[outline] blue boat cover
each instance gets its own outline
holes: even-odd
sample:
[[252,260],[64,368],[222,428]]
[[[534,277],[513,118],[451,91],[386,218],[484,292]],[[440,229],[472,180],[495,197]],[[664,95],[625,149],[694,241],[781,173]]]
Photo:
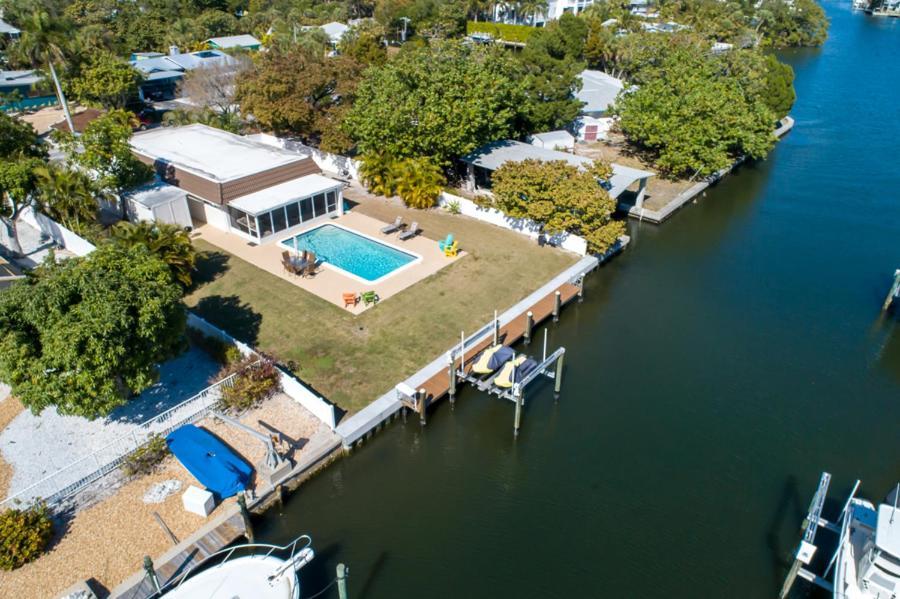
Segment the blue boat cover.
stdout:
[[502,346],[492,355],[488,363],[488,368],[494,372],[515,356],[513,350],[506,346]]
[[246,489],[254,469],[224,443],[212,434],[191,424],[187,424],[171,432],[166,438],[166,442],[171,452],[194,477],[219,499],[224,499]]

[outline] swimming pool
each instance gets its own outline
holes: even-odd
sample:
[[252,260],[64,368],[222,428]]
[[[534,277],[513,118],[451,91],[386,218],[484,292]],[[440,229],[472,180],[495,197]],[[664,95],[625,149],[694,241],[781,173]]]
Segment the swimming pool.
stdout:
[[411,254],[334,224],[324,224],[317,227],[281,241],[282,245],[292,250],[300,251],[307,250],[316,254],[317,259],[366,282],[374,282],[415,261],[420,260],[418,256]]

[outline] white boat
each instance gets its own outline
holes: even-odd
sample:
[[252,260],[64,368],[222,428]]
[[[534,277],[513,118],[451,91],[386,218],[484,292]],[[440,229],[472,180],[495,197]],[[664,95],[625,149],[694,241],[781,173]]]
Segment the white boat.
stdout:
[[869,0],[852,0],[852,8],[856,10],[867,10],[869,7]]
[[310,537],[303,535],[284,547],[260,544],[249,544],[230,547],[211,555],[160,590],[162,599],[266,599],[300,599],[300,582],[297,571],[315,558]]
[[[854,496],[859,486],[858,480],[836,522],[832,523],[821,516],[830,479],[829,473],[823,473],[807,517],[805,534],[795,554],[795,561],[782,590],[781,597],[786,597],[796,578],[805,579],[831,592],[835,599],[897,599],[900,595],[900,506],[900,484],[891,492],[883,503],[876,506],[871,502]],[[834,551],[821,576],[808,569],[818,548],[815,542],[816,531],[820,527],[837,534]]]

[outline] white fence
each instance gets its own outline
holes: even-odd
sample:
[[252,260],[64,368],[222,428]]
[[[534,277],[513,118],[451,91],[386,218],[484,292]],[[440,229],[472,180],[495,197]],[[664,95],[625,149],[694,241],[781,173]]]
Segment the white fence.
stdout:
[[20,214],[20,220],[33,227],[53,239],[55,243],[79,256],[84,256],[94,251],[95,246],[72,231],[45,215],[36,211],[32,207],[28,207]]
[[346,173],[355,180],[359,181],[359,162],[348,157],[322,151],[294,140],[284,138],[280,138],[270,134],[260,133],[248,137],[260,142],[290,151],[309,155],[317,165],[324,171],[339,174]]
[[[470,200],[447,192],[442,192],[438,199],[438,205],[444,208],[448,208],[454,204],[458,207],[461,214],[537,239],[540,234],[540,225],[528,219],[521,219],[513,218],[494,208],[482,208]],[[587,255],[587,244],[586,240],[574,234],[563,233],[547,237],[550,243],[583,256]]]
[[118,468],[125,459],[154,435],[164,436],[182,425],[199,420],[213,409],[221,396],[222,387],[232,386],[236,373],[208,387],[196,395],[136,427],[95,452],[77,460],[1,502],[1,507],[12,507],[20,502],[26,504],[41,497],[50,505],[55,505],[83,490],[107,474]]
[[[334,406],[308,388],[301,382],[279,367],[282,389],[284,393],[296,401],[334,431],[336,425],[336,415]],[[235,345],[244,356],[258,354],[252,347],[235,339],[227,333],[194,314],[189,313],[187,324],[209,336],[214,337],[231,344]]]

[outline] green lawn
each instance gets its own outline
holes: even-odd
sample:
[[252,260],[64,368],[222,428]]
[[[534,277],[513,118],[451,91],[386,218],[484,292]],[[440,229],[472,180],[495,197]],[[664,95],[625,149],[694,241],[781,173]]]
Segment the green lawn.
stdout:
[[200,239],[194,241],[201,253],[194,289],[185,300],[199,315],[287,364],[292,361],[297,375],[344,410],[355,412],[448,349],[459,336],[460,330],[472,331],[490,319],[494,309],[505,310],[577,260],[576,256],[553,249],[541,248],[523,236],[464,217],[450,215],[441,211],[407,211],[383,200],[367,199],[354,209],[387,222],[402,213],[406,222],[417,219],[428,238],[439,239],[452,231],[468,255],[357,317]]

